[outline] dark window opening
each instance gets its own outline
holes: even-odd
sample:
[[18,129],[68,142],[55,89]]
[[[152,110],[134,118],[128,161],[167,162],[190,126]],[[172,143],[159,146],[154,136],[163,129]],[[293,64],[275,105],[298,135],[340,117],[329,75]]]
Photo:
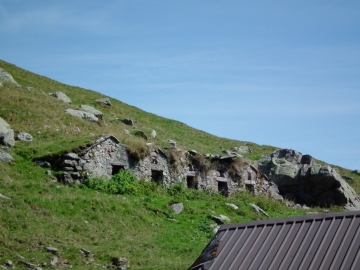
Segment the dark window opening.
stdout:
[[220,193],[225,196],[229,195],[228,194],[228,187],[227,182],[222,182],[218,181],[218,189],[219,193]]
[[151,172],[151,176],[152,180],[153,181],[158,184],[163,183],[163,171],[156,170],[152,170]]
[[124,171],[125,167],[121,165],[112,165],[112,175],[118,174],[121,169],[123,169]]
[[196,177],[192,176],[187,176],[187,187],[189,188],[198,189],[198,183]]
[[224,170],[220,170],[218,171],[220,175],[220,177],[225,177],[225,175],[226,171]]

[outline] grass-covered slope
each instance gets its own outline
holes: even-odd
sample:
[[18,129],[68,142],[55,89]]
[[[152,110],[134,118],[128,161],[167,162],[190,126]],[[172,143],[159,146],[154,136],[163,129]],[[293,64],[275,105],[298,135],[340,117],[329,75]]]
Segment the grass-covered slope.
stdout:
[[[48,263],[43,268],[49,267],[49,261],[55,256],[59,259],[55,269],[67,268],[70,264],[75,269],[99,269],[104,265],[110,268],[112,257],[125,257],[130,260],[130,269],[185,269],[192,264],[213,234],[209,226],[212,222],[210,216],[224,214],[231,218],[232,223],[267,218],[257,214],[248,204],[255,203],[267,211],[271,218],[305,214],[305,210],[295,210],[262,197],[255,197],[246,193],[230,198],[177,187],[167,190],[150,183],[141,183],[136,185],[137,193],[133,195],[114,195],[79,187],[67,187],[52,181],[52,177],[45,174],[46,169],[36,166],[31,160],[35,158],[65,152],[87,143],[102,134],[113,134],[123,143],[135,148],[144,144],[144,140],[134,136],[128,137],[124,132],[124,128],[129,129],[133,135],[138,128],[149,135],[152,129],[156,130],[157,138],[151,139],[156,147],[167,147],[166,140],[171,139],[177,142],[177,146],[184,149],[194,149],[200,153],[221,153],[221,146],[225,149],[246,144],[254,151],[247,157],[251,160],[257,160],[263,155],[273,152],[274,147],[220,138],[173,120],[162,118],[111,98],[112,108],[95,104],[94,100],[104,97],[100,93],[66,85],[32,73],[0,60],[0,67],[8,71],[22,87],[5,83],[0,89],[0,117],[7,121],[15,131],[29,132],[33,137],[33,142],[29,143],[17,141],[15,147],[8,150],[16,161],[12,163],[0,163],[0,193],[12,199],[0,199],[0,266],[7,260],[13,261],[19,269],[26,269],[16,254],[24,256],[27,261],[37,265]],[[104,123],[91,123],[63,113],[68,108],[77,109],[80,104],[88,104],[103,112]],[[46,94],[57,91],[65,92],[71,99],[74,104],[68,105]],[[180,215],[173,215],[168,207],[171,202],[182,202],[186,208]],[[358,191],[359,177],[339,167],[341,174],[353,177],[349,182]],[[128,127],[115,119],[129,118],[137,122],[134,127]],[[79,251],[80,247],[91,251],[95,256],[86,258]],[[237,211],[226,206],[224,202],[232,202],[240,207]],[[45,251],[50,246],[56,247],[59,252],[55,255]],[[25,90],[26,86],[34,87],[35,91]],[[341,211],[338,207],[331,211]]]

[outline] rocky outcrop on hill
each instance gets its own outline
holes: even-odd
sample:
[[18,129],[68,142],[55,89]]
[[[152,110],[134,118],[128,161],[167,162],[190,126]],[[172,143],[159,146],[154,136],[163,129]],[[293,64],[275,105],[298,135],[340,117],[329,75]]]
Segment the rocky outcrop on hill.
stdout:
[[49,93],[49,95],[54,97],[59,100],[63,101],[63,102],[71,104],[72,102],[71,100],[65,93],[61,92],[57,92],[53,93]]
[[0,117],[0,144],[7,146],[12,147],[15,145],[14,135],[14,131],[13,131],[8,123]]
[[8,82],[12,83],[16,85],[20,85],[13,79],[12,75],[5,71],[4,69],[0,68],[0,82]]
[[316,164],[315,159],[308,155],[303,155],[295,150],[284,149],[276,151],[269,155],[265,156],[258,162],[260,171],[268,176],[269,180],[277,185],[280,193],[286,198],[301,204],[305,204],[309,206],[320,206],[324,207],[332,205],[336,205],[351,206],[360,209],[360,202],[359,198],[355,192],[342,178],[336,170],[327,165]]
[[67,113],[73,116],[86,120],[96,122],[100,119],[97,117],[92,113],[84,111],[78,110],[76,110],[68,108],[69,109],[66,109],[65,113]]
[[0,162],[12,162],[14,161],[13,157],[9,154],[0,150]]
[[92,114],[101,120],[102,120],[103,117],[103,113],[100,111],[91,106],[87,105],[81,105],[80,107],[80,111],[81,110]]

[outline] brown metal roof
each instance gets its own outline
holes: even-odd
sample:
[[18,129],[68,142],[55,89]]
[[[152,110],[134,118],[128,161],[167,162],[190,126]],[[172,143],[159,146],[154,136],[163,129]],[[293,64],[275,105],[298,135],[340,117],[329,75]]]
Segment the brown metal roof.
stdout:
[[351,212],[334,213],[278,219],[224,225],[220,228],[215,236],[196,261],[189,269],[196,270],[204,270],[259,269],[349,269],[360,270],[360,210]]

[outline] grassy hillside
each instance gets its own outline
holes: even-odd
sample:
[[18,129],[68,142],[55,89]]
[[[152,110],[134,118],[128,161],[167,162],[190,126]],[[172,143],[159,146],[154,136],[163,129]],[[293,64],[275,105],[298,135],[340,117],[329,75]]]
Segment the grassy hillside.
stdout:
[[[255,161],[275,150],[275,147],[220,138],[188,126],[180,122],[157,116],[111,98],[112,108],[95,104],[94,100],[104,97],[102,94],[76,87],[69,86],[32,73],[0,60],[0,66],[12,75],[21,87],[5,83],[0,89],[0,117],[7,121],[15,131],[29,132],[33,137],[33,142],[29,143],[17,141],[15,147],[8,150],[16,161],[12,163],[0,163],[0,193],[12,199],[0,199],[0,266],[7,260],[13,261],[19,269],[26,269],[16,254],[25,257],[26,261],[37,265],[48,263],[42,268],[50,268],[50,261],[55,255],[58,259],[55,269],[68,268],[70,264],[75,269],[99,269],[103,266],[111,268],[113,258],[125,257],[130,260],[130,269],[187,269],[197,257],[213,234],[209,226],[212,222],[210,216],[224,214],[231,218],[231,222],[240,222],[266,218],[255,213],[248,203],[255,203],[267,211],[271,218],[306,214],[305,210],[295,210],[262,197],[255,197],[250,194],[244,193],[227,199],[215,193],[205,193],[176,186],[168,190],[151,183],[139,183],[135,184],[136,194],[115,195],[80,187],[66,187],[53,181],[51,176],[45,174],[46,170],[34,164],[32,159],[46,155],[58,154],[88,143],[101,134],[113,134],[123,143],[136,149],[144,144],[143,140],[135,136],[130,137],[124,133],[124,128],[130,130],[133,135],[139,129],[150,135],[151,130],[156,130],[157,136],[153,141],[155,147],[168,147],[167,140],[171,139],[177,142],[177,146],[183,149],[193,149],[201,153],[221,153],[221,146],[225,149],[241,145],[248,145],[254,151],[246,157],[250,160]],[[104,113],[104,123],[94,123],[75,118],[63,112],[68,108],[78,109],[81,104],[91,105]],[[68,105],[47,95],[57,91],[65,92],[71,99],[74,104]],[[359,194],[359,177],[342,168],[338,168],[341,174],[351,176],[350,183]],[[172,214],[169,207],[171,202],[182,202],[186,209],[179,215]],[[115,119],[130,118],[136,122],[134,127],[126,126]],[[78,251],[82,248],[91,251],[94,256],[86,257]],[[232,202],[240,207],[237,211],[226,206],[224,202]],[[57,247],[58,253],[54,255],[45,250],[50,246]],[[26,90],[27,86],[33,87],[35,91]],[[330,211],[342,211],[339,207]],[[323,211],[320,209],[312,209],[311,211]]]

